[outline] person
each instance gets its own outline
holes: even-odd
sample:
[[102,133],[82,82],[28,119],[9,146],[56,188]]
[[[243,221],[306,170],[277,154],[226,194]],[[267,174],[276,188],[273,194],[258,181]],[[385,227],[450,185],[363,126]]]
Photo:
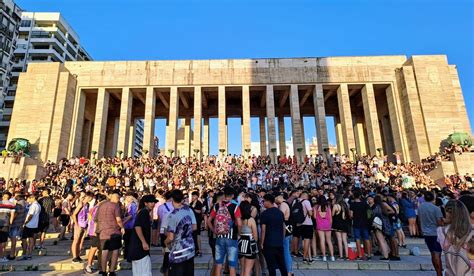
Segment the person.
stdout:
[[192,193],[192,197],[190,205],[189,205],[193,211],[196,219],[197,224],[197,228],[193,233],[193,238],[195,242],[196,254],[199,258],[202,254],[201,253],[201,241],[200,236],[201,228],[201,224],[203,220],[202,212],[203,210],[203,205],[199,199],[199,192],[197,191],[193,191]]
[[470,215],[464,204],[458,200],[449,200],[445,206],[446,214],[445,223],[449,225],[442,227],[438,227],[437,232],[437,239],[445,255],[445,268],[444,272],[446,276],[456,276],[473,275],[474,260],[470,260],[469,256],[474,250],[474,239],[473,241],[474,230],[471,225],[470,220]]
[[130,237],[130,246],[127,257],[132,263],[132,269],[133,275],[148,276],[152,276],[152,267],[150,255],[151,233],[151,217],[149,212],[153,210],[155,203],[159,201],[152,195],[148,194],[143,196],[140,201],[140,208],[135,218],[133,231]]
[[68,193],[66,197],[62,202],[61,209],[61,214],[59,217],[59,219],[61,223],[61,231],[59,236],[59,240],[62,241],[62,240],[66,240],[65,235],[67,228],[69,225],[70,221],[70,217],[72,210],[72,203],[71,203],[74,199],[75,195],[72,193]]
[[424,193],[424,202],[420,205],[418,209],[418,213],[420,221],[421,231],[424,237],[427,246],[431,254],[432,263],[435,269],[437,276],[442,276],[442,264],[441,255],[442,249],[440,244],[437,240],[437,226],[443,226],[444,222],[442,213],[439,207],[434,204],[435,197],[433,193],[429,191]]
[[138,209],[138,206],[136,202],[137,201],[136,197],[138,196],[133,192],[131,191],[126,194],[125,199],[125,206],[126,212],[124,220],[123,218],[123,222],[125,229],[125,234],[123,235],[124,247],[124,259],[128,260],[128,253],[130,245],[130,239],[132,234],[134,230],[134,224]]
[[[119,254],[119,250],[122,246],[121,242],[123,233],[125,232],[121,217],[121,211],[119,203],[120,201],[120,196],[118,191],[113,190],[109,196],[109,200],[100,204],[96,214],[96,231],[99,235],[100,241],[100,249],[102,250],[102,254],[100,262],[100,268],[99,275],[103,275],[116,276],[115,272]],[[107,274],[107,265],[109,261],[109,256],[110,258],[109,274]]]
[[247,201],[243,200],[239,206],[240,206],[242,218],[242,226],[239,241],[239,255],[241,266],[241,276],[251,276],[255,261],[257,257],[258,249],[257,242],[258,236],[257,227],[255,219],[251,215],[251,204]]
[[374,196],[372,210],[374,218],[374,222],[379,221],[381,225],[377,228],[378,227],[374,228],[374,232],[377,243],[382,254],[381,261],[389,261],[389,248],[387,243],[387,239],[389,239],[394,233],[393,228],[389,219],[385,211],[387,207],[383,200],[381,195],[378,194]]
[[51,191],[48,187],[42,191],[42,196],[38,201],[41,207],[40,219],[39,226],[39,244],[34,248],[39,249],[45,249],[44,245],[45,237],[46,239],[46,234],[49,228],[52,213],[54,205],[54,200],[50,197]]
[[41,211],[41,207],[37,201],[37,196],[34,194],[30,194],[27,200],[29,207],[26,218],[24,223],[22,235],[23,260],[27,260],[32,258],[32,253],[34,245],[35,238],[34,237],[38,230],[39,220],[39,216]]
[[15,260],[16,256],[16,252],[17,248],[16,247],[17,239],[22,237],[23,225],[26,219],[26,206],[25,195],[17,193],[15,196],[15,213],[14,217],[13,222],[10,226],[9,235],[11,242],[11,249],[10,254],[8,257],[9,260]]
[[411,190],[410,193],[411,198],[409,198],[407,192],[402,192],[402,196],[400,202],[400,206],[402,207],[403,213],[405,217],[408,221],[409,226],[409,230],[411,237],[414,237],[418,235],[418,227],[416,223],[417,214],[416,213],[416,203],[411,199],[415,195],[414,194]]
[[221,275],[222,268],[226,256],[227,256],[229,268],[229,272],[231,276],[236,276],[236,269],[238,262],[238,235],[241,224],[241,214],[240,209],[237,204],[232,202],[234,194],[234,188],[227,186],[224,189],[224,200],[217,204],[215,204],[210,214],[208,221],[208,226],[211,230],[217,236],[216,240],[215,267],[215,275]]
[[196,220],[192,211],[188,206],[183,204],[184,195],[181,190],[176,189],[171,192],[172,201],[174,208],[167,220],[166,237],[165,244],[170,250],[169,258],[170,266],[168,276],[180,276],[184,275],[189,276],[194,276],[194,262],[195,250],[193,236],[193,231],[197,229]]
[[2,200],[0,202],[0,263],[4,263],[10,261],[5,255],[5,251],[9,236],[9,231],[10,227],[13,223],[14,218],[15,214],[15,205],[10,202],[10,197],[11,199],[12,194],[8,192],[4,192],[2,196]]
[[169,266],[169,250],[167,246],[166,246],[164,242],[166,239],[166,234],[167,220],[169,215],[174,208],[172,202],[171,196],[171,192],[167,191],[164,195],[166,202],[158,208],[158,214],[159,228],[161,243],[163,250],[164,254],[163,261],[162,265],[159,271],[166,276],[168,272]]
[[326,243],[329,249],[330,257],[330,261],[335,261],[334,252],[331,235],[332,221],[332,216],[331,209],[327,200],[325,196],[319,196],[317,205],[315,205],[313,213],[314,213],[314,217],[316,221],[316,226],[318,234],[320,241],[321,250],[323,255],[322,259],[324,262],[327,261],[326,252]]
[[71,245],[71,250],[73,259],[72,260],[73,263],[80,263],[83,261],[80,257],[80,253],[82,248],[86,230],[88,225],[89,207],[89,203],[93,198],[93,192],[87,192],[79,201],[71,217],[73,222],[74,228],[74,237],[73,241]]
[[97,250],[100,248],[100,241],[99,237],[96,233],[96,224],[95,222],[96,218],[97,210],[100,204],[108,198],[103,194],[98,194],[96,197],[96,204],[90,209],[88,219],[88,226],[87,233],[91,241],[89,250],[87,258],[87,264],[84,269],[85,274],[90,274],[94,273],[92,267],[95,254],[99,252],[98,260],[101,260],[100,251]]
[[332,229],[334,230],[338,244],[338,248],[340,259],[344,259],[344,255],[347,260],[348,258],[348,241],[347,236],[350,231],[351,223],[349,217],[349,208],[348,204],[344,200],[343,195],[338,195],[336,198],[336,203],[333,207]]
[[293,262],[291,254],[290,245],[292,239],[293,227],[289,219],[290,217],[290,203],[284,200],[286,196],[287,198],[287,194],[282,193],[275,198],[275,202],[278,206],[280,211],[282,212],[284,217],[285,231],[285,237],[283,245],[284,255],[286,267],[289,276],[293,275],[293,265],[292,267]]
[[276,269],[278,268],[281,275],[287,275],[288,273],[286,267],[283,250],[283,242],[286,229],[285,228],[283,213],[279,209],[275,207],[275,197],[270,194],[265,194],[263,198],[264,202],[265,211],[263,211],[260,217],[261,227],[262,228],[261,232],[260,247],[263,248],[263,252],[270,276],[276,276]]
[[310,244],[313,237],[313,220],[312,222],[313,210],[310,202],[308,199],[309,197],[307,192],[303,191],[301,194],[300,199],[304,214],[305,219],[302,224],[298,226],[298,232],[303,241],[303,261],[309,264],[315,262],[310,256]]
[[389,206],[392,207],[395,212],[396,215],[397,213],[396,221],[393,222],[393,226],[397,236],[398,242],[401,247],[405,248],[407,247],[405,237],[404,230],[403,232],[401,221],[398,215],[399,213],[400,215],[400,207],[397,201],[396,196],[395,194],[389,194],[387,198]]

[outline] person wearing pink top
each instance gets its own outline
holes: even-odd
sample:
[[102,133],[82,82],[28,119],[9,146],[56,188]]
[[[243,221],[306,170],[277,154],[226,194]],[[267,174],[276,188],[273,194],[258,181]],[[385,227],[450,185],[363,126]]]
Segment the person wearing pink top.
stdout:
[[316,227],[320,240],[320,244],[323,257],[323,261],[327,261],[326,252],[326,243],[329,248],[330,258],[331,256],[331,261],[335,261],[334,254],[334,250],[332,242],[331,234],[332,222],[332,216],[330,207],[327,200],[323,195],[318,198],[318,204],[314,206],[314,212],[313,210],[314,217],[316,221]]

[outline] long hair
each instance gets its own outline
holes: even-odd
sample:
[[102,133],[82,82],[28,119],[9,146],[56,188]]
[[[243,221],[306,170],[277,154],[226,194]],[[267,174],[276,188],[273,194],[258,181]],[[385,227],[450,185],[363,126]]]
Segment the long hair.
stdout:
[[461,201],[457,200],[450,200],[446,205],[445,210],[450,213],[451,217],[451,223],[446,235],[447,240],[452,244],[457,251],[466,243],[467,239],[470,235],[471,227],[470,219],[470,215],[466,207]]
[[318,202],[319,205],[321,209],[321,212],[326,212],[326,208],[328,207],[328,202],[325,196],[320,196]]
[[349,213],[349,209],[348,205],[344,200],[344,199],[343,195],[339,194],[336,198],[336,203],[341,206],[341,210],[343,213],[343,219],[347,218]]

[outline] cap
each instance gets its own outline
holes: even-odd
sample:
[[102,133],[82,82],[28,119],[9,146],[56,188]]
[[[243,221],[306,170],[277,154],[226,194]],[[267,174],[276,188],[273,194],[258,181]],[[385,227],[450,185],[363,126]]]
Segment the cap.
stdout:
[[156,196],[150,195],[144,195],[142,198],[142,200],[144,203],[153,202],[155,203],[159,201],[154,197]]

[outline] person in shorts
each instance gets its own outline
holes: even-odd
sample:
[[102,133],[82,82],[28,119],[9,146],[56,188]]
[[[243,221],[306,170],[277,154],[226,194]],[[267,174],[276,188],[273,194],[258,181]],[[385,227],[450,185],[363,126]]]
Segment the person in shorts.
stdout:
[[59,240],[67,240],[65,237],[65,233],[70,222],[70,216],[72,212],[71,207],[72,209],[72,202],[74,198],[75,197],[73,193],[68,193],[66,197],[62,202],[61,211],[61,215],[59,216],[59,220],[61,224],[61,231],[59,236]]
[[9,235],[9,230],[10,226],[15,214],[15,205],[9,201],[12,195],[8,192],[4,192],[2,197],[2,201],[0,201],[0,263],[8,262],[9,259],[5,256],[5,249],[8,241]]
[[15,214],[13,222],[10,227],[9,234],[10,239],[11,243],[11,249],[10,254],[8,257],[9,260],[15,260],[16,256],[16,249],[17,239],[22,237],[23,224],[24,224],[26,217],[26,203],[24,194],[16,194],[14,204],[15,202]]
[[311,263],[314,261],[310,257],[310,253],[309,253],[311,241],[313,237],[314,228],[312,219],[313,213],[310,201],[308,200],[309,196],[307,192],[303,191],[301,194],[300,198],[305,218],[304,222],[299,226],[299,233],[298,233],[303,241],[303,261],[307,263]]
[[169,248],[165,245],[166,235],[166,229],[168,225],[167,222],[168,216],[174,208],[171,197],[171,192],[167,191],[164,195],[166,202],[160,206],[159,205],[158,212],[159,228],[160,236],[160,240],[163,250],[164,254],[163,261],[162,265],[159,271],[166,276],[168,274],[169,266],[169,252],[170,254]]
[[[102,194],[98,194],[96,197],[96,203],[90,210],[87,233],[90,239],[90,247],[87,258],[87,264],[84,269],[84,273],[89,274],[94,273],[92,266],[93,265],[94,257],[98,250],[100,246],[100,241],[99,237],[96,233],[96,226],[95,221],[97,210],[99,206],[106,198],[106,196]],[[100,259],[100,254],[99,257]]]
[[26,218],[22,234],[22,239],[23,255],[22,259],[25,260],[31,259],[35,240],[35,234],[38,233],[39,218],[41,210],[41,207],[37,200],[37,196],[35,194],[31,194],[26,201],[30,204]]
[[[122,234],[125,232],[121,217],[121,211],[119,203],[120,201],[120,196],[118,192],[114,191],[109,195],[109,200],[102,203],[97,210],[95,224],[96,222],[96,231],[99,235],[100,241],[100,249],[102,250],[102,254],[100,262],[101,266],[99,275],[105,275],[114,276],[116,275],[115,271],[117,266],[118,258],[122,244]],[[107,274],[107,267],[109,267],[109,271]],[[108,264],[110,259],[110,267]]]

